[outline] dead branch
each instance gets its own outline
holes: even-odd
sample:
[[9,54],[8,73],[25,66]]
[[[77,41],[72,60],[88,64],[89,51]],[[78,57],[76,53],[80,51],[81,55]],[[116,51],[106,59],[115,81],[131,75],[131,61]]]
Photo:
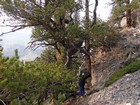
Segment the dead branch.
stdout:
[[7,105],[6,104],[3,100],[0,99],[0,101],[1,101],[3,105]]
[[26,25],[23,24],[19,25],[0,25],[0,27],[11,27],[12,29],[11,30],[6,32],[2,32],[0,35],[2,35],[15,32],[16,31],[26,28],[26,27],[37,26],[39,24],[34,25],[36,24],[32,25],[34,24],[28,24]]
[[98,0],[95,0],[95,5],[93,13],[94,13],[93,18],[93,22],[91,26],[94,26],[92,25],[96,24],[97,16],[97,12],[96,14],[98,4]]
[[35,50],[40,47],[43,46],[52,46],[56,45],[56,42],[52,43],[48,43],[46,42],[42,39],[38,39],[31,41],[27,44],[31,44],[24,49],[26,49],[30,48],[34,50]]

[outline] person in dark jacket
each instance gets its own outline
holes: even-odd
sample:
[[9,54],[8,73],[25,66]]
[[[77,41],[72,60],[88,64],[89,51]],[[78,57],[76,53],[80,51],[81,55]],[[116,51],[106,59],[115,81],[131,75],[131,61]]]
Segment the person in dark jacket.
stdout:
[[79,92],[80,96],[84,96],[85,94],[85,86],[86,80],[89,76],[90,78],[90,73],[88,69],[84,68],[82,69],[80,69],[79,72]]

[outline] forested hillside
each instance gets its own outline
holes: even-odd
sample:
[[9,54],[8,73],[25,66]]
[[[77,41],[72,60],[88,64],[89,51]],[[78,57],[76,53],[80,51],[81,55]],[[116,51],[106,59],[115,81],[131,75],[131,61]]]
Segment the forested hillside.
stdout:
[[[139,15],[140,9],[140,5],[139,0],[113,0],[107,5],[112,7],[110,17],[108,21],[104,21],[97,16],[97,11],[99,4],[102,1],[95,0],[93,6],[92,10],[89,9],[91,5],[91,0],[0,0],[0,16],[5,14],[11,19],[3,19],[3,27],[7,26],[12,28],[7,32],[1,32],[1,35],[3,35],[23,29],[28,27],[32,28],[32,36],[28,48],[36,49],[41,46],[46,48],[40,57],[36,58],[34,61],[28,62],[20,61],[18,53],[18,49],[15,49],[15,54],[12,58],[4,57],[2,52],[3,50],[2,45],[0,48],[0,105],[69,105],[73,105],[75,104],[80,105],[83,103],[83,105],[89,105],[87,101],[89,97],[89,95],[102,89],[110,85],[127,73],[131,73],[136,71],[140,69],[139,59],[140,57],[140,29],[140,19]],[[85,68],[90,74],[86,82],[85,90],[86,92],[86,96],[81,98],[87,99],[86,101],[80,101],[79,95],[78,84],[79,77],[78,74],[79,67],[81,68]],[[108,105],[112,105],[114,104],[104,103],[102,104]],[[5,21],[10,23],[5,25]],[[134,61],[137,64],[132,65]],[[80,14],[84,12],[85,15]],[[92,105],[94,102],[89,103]],[[115,74],[113,73],[117,73],[117,77]],[[119,73],[116,72],[120,71]]]

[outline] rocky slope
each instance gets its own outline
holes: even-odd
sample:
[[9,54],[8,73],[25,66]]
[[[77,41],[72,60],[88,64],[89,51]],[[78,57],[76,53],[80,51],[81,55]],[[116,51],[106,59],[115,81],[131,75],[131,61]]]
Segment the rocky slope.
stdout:
[[119,32],[119,37],[120,37],[115,47],[109,48],[111,49],[107,51],[105,50],[101,47],[97,49],[92,53],[95,54],[91,57],[92,61],[92,83],[94,88],[99,88],[103,86],[105,82],[111,74],[123,67],[125,66],[136,59],[140,58],[140,28],[138,27],[136,28],[125,28]]
[[109,87],[102,90],[101,89],[105,82],[111,74],[137,59],[140,59],[140,27],[135,27],[137,28],[123,28],[119,33],[120,38],[118,41],[116,46],[111,48],[110,50],[106,51],[101,47],[95,50],[93,53],[94,54],[91,59],[92,59],[92,83],[93,85],[91,90],[93,90],[97,89],[101,90],[99,92],[91,91],[93,93],[92,94],[81,99],[79,98],[75,99],[77,100],[73,100],[69,103],[64,105],[140,105],[140,70],[139,70],[136,72],[131,74],[127,74],[124,76],[119,80]]
[[140,70],[137,71],[131,74],[127,74],[110,86],[102,90],[91,95],[86,97],[82,100],[78,100],[76,101],[72,104],[70,105],[140,105]]

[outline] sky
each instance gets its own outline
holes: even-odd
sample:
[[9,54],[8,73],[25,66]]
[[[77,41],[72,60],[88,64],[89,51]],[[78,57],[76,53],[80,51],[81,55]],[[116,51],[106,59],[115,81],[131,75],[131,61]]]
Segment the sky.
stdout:
[[[26,49],[26,47],[30,44],[28,44],[31,40],[31,28],[26,28],[12,33],[11,33],[1,36],[0,37],[0,39],[3,39],[3,41],[0,41],[0,46],[1,44],[4,49],[4,51],[3,52],[5,56],[10,56],[10,57],[14,55],[14,50],[17,49],[19,50],[19,55],[21,60],[30,61],[28,60],[33,60],[37,57],[39,56],[43,49],[42,48],[36,49],[38,50],[33,51],[30,49]],[[111,8],[111,6],[109,6],[106,4],[112,0],[99,0],[99,3],[97,9],[97,16],[103,20],[106,21],[108,18],[110,14]],[[0,34],[3,32],[6,32],[10,30],[8,27],[0,27]],[[89,5],[90,3],[90,8],[91,12],[93,12],[94,6],[94,2],[90,2]],[[0,17],[0,25],[2,25],[2,21],[4,17]],[[89,1],[94,1],[92,0],[91,0]],[[93,15],[93,13],[90,14]]]
[[[31,40],[31,29],[27,28],[29,29],[23,29],[13,33],[6,34],[0,37],[2,40],[1,42],[0,40],[0,45],[2,45],[3,49],[4,47],[3,53],[5,56],[9,56],[10,57],[14,56],[14,50],[17,49],[18,49],[20,58],[23,60],[28,60],[26,61],[33,60],[34,60],[34,58],[38,57],[42,51],[42,49],[40,48],[34,51],[26,47],[30,44],[28,44]],[[7,27],[3,28],[0,28],[0,32],[5,32],[9,31],[9,28],[5,28]]]
[[[109,19],[107,18],[110,16],[111,8],[113,7],[109,6],[109,2],[110,4],[111,0],[98,0],[97,14],[98,17],[105,21]],[[90,0],[89,5],[90,5],[89,8],[91,11],[92,12],[93,12],[95,3],[93,2],[96,0]],[[94,13],[90,14],[93,15],[93,14]]]

